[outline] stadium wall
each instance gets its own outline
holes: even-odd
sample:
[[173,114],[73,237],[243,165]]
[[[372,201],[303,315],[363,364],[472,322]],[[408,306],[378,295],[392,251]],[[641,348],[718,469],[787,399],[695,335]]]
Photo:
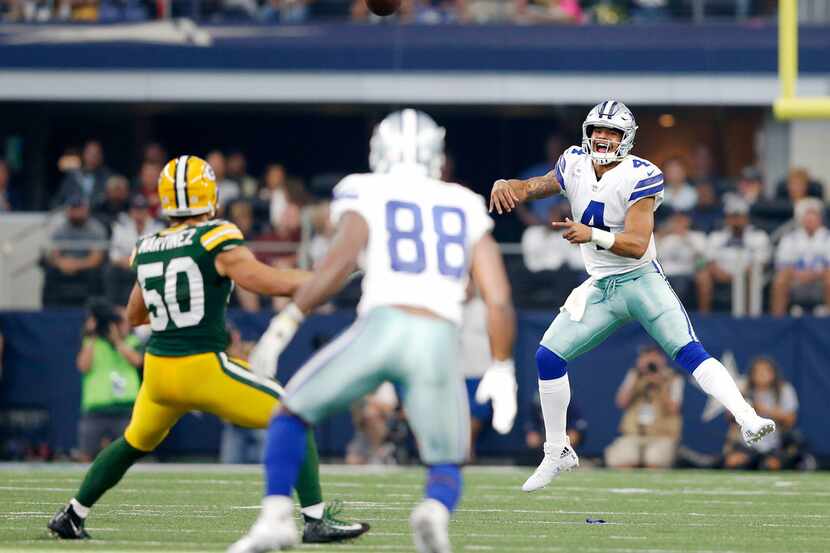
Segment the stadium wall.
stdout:
[[[75,446],[81,382],[73,363],[80,340],[83,313],[77,309],[34,313],[12,312],[0,313],[0,328],[6,340],[0,396],[0,444],[8,448],[11,438],[46,442],[53,450],[66,451]],[[830,441],[825,422],[830,419],[830,373],[825,362],[830,356],[830,321],[806,317],[799,319],[735,319],[726,315],[692,316],[698,336],[710,352],[744,373],[754,355],[765,354],[778,361],[785,377],[796,387],[800,402],[798,427],[803,431],[815,455],[830,458]],[[616,435],[620,414],[613,404],[614,393],[635,358],[637,347],[649,339],[636,324],[622,327],[606,343],[569,365],[573,394],[590,426],[580,454],[597,457]],[[536,371],[533,357],[538,341],[550,321],[551,313],[521,312],[515,353],[519,378],[520,412],[514,431],[504,438],[491,431],[483,435],[478,450],[481,456],[511,457],[522,450],[524,426],[536,387]],[[313,317],[305,324],[281,358],[280,379],[288,379],[311,354],[338,333],[354,319],[352,312],[340,312],[330,315]],[[684,445],[701,452],[718,453],[728,426],[721,415],[708,422],[701,421],[707,397],[687,382],[684,399]],[[187,415],[160,450],[160,457],[213,454],[218,450],[220,425],[213,416]],[[326,455],[341,455],[352,432],[349,417],[346,413],[318,428],[321,451]],[[271,315],[234,312],[230,317],[248,340],[255,339],[266,327]]]

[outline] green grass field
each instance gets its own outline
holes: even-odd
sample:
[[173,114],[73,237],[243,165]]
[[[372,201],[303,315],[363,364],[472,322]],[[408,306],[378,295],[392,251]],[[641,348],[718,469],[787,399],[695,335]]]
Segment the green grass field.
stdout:
[[[455,551],[604,553],[746,552],[751,553],[825,553],[830,551],[830,473],[761,474],[708,471],[632,471],[582,470],[567,474],[546,490],[529,495],[518,491],[527,469],[472,467],[465,471],[465,497],[450,526]],[[113,552],[156,551],[222,551],[249,526],[257,514],[261,487],[260,469],[196,465],[146,465],[135,468],[95,509],[87,525],[94,542],[58,542],[49,537],[44,525],[56,509],[74,493],[83,471],[79,467],[7,465],[0,468],[0,552],[65,551]],[[408,529],[408,513],[421,496],[423,473],[420,469],[356,470],[326,466],[323,477],[325,497],[345,500],[344,517],[371,522],[372,532],[354,543],[331,546],[305,546],[300,549],[353,552],[413,552]],[[588,517],[607,520],[603,525],[585,524]]]

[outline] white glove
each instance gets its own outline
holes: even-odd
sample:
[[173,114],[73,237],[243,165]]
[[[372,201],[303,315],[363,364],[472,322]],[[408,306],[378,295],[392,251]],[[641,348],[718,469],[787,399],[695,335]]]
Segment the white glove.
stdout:
[[290,342],[305,317],[298,307],[294,303],[290,303],[276,316],[271,321],[268,328],[251,351],[249,358],[251,368],[254,373],[263,377],[274,378],[276,374],[278,357]]
[[501,361],[495,361],[485,373],[476,390],[475,399],[478,403],[485,404],[489,399],[492,403],[493,411],[492,426],[499,434],[508,434],[512,429],[517,412],[517,387],[514,363],[512,359]]

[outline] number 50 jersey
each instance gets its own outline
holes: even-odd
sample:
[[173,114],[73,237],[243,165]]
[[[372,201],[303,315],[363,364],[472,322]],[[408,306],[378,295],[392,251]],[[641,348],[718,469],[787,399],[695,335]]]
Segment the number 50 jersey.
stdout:
[[225,311],[233,283],[229,278],[219,275],[214,263],[217,254],[244,243],[242,233],[234,224],[221,220],[211,220],[197,225],[177,225],[138,240],[131,262],[149,314],[152,332],[147,348],[148,353],[160,356],[179,356],[210,352],[221,352],[226,349],[229,339],[225,326]]
[[346,177],[335,188],[331,211],[332,221],[335,225],[346,212],[354,211],[364,218],[369,228],[369,241],[358,262],[365,273],[358,313],[363,315],[375,307],[385,305],[401,305],[424,308],[460,325],[473,248],[481,237],[492,228],[493,223],[487,213],[483,198],[460,185],[447,183],[424,176],[415,169],[398,169],[384,174],[357,174]]

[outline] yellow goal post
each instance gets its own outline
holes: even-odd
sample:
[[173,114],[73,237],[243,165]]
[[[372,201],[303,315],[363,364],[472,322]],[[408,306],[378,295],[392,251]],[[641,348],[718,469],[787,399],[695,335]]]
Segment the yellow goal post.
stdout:
[[798,75],[798,0],[779,0],[778,29],[778,51],[780,95],[775,101],[773,107],[774,116],[779,119],[821,119],[830,118],[830,97],[798,97],[796,92]]

